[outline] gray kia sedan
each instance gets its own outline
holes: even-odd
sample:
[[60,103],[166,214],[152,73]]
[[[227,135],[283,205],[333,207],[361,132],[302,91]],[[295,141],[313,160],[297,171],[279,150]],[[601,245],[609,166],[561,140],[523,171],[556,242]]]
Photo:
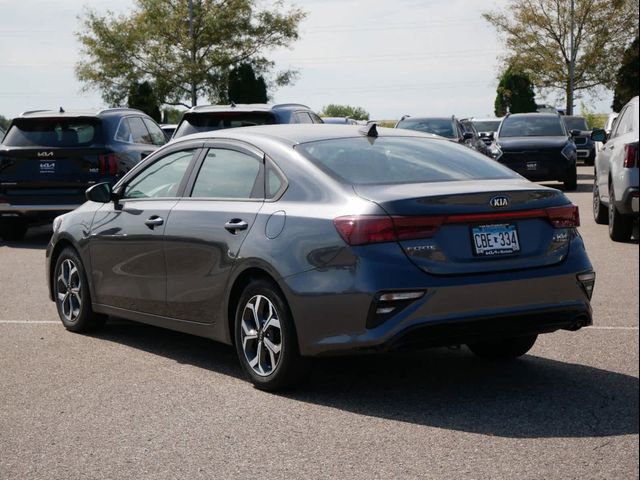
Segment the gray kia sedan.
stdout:
[[578,208],[559,190],[539,186],[483,155],[439,137],[408,130],[377,128],[375,124],[366,127],[326,125],[271,125],[207,132],[177,139],[143,160],[115,185],[97,184],[87,191],[88,202],[76,210],[56,218],[46,254],[50,296],[66,329],[76,332],[99,328],[110,315],[198,335],[234,345],[244,370],[257,388],[274,390],[291,386],[304,375],[308,357],[464,344],[481,357],[500,361],[525,355],[540,333],[578,329],[593,322],[590,301],[595,275],[578,230]]

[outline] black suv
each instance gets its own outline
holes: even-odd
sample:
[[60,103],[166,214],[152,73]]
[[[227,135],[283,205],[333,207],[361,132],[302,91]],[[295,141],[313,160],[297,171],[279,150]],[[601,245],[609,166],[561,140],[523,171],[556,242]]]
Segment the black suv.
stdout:
[[114,108],[94,112],[35,111],[25,112],[11,121],[0,147],[0,237],[7,239],[21,239],[30,225],[43,223],[64,212],[75,209],[85,201],[84,191],[93,184],[107,181],[113,183],[142,159],[166,142],[165,135],[155,121],[139,110],[124,108]]
[[174,133],[172,138],[178,138],[190,134],[221,129],[249,126],[270,124],[323,123],[322,119],[306,105],[293,103],[271,105],[261,104],[206,105],[193,107],[184,113]]
[[595,162],[596,150],[595,142],[591,138],[591,130],[588,126],[585,118],[580,116],[562,116],[563,120],[567,129],[572,136],[577,149],[577,159],[583,159],[585,165],[593,166]]
[[576,146],[559,114],[535,113],[526,113],[522,114],[509,114],[503,119],[494,142],[489,149],[494,159],[509,167],[530,180],[537,181],[556,180],[564,182],[565,190],[575,190],[577,186]]

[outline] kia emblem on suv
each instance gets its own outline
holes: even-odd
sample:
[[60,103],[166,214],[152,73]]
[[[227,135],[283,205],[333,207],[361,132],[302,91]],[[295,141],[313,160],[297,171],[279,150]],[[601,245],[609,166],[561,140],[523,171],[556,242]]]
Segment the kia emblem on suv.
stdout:
[[37,155],[39,157],[50,157],[54,155],[54,152],[50,151],[51,152],[47,152],[43,151],[44,152],[38,152]]
[[491,198],[489,203],[491,207],[496,208],[503,208],[508,206],[509,204],[509,198],[506,196],[500,195],[502,196],[496,196]]

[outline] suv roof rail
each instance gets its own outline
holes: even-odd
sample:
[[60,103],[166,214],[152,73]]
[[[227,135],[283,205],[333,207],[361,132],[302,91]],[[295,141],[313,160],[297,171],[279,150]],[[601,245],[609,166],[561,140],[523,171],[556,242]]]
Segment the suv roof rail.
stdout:
[[276,104],[271,107],[273,108],[292,107],[300,107],[308,109],[310,109],[311,108],[303,104],[297,103],[283,103],[281,104]]
[[96,114],[99,115],[107,112],[116,111],[136,111],[141,112],[141,110],[133,108],[127,107],[114,107],[110,108],[107,108],[99,110]]
[[22,112],[19,116],[23,116],[35,113],[50,111],[46,109],[37,109],[39,110],[34,110],[26,111]]

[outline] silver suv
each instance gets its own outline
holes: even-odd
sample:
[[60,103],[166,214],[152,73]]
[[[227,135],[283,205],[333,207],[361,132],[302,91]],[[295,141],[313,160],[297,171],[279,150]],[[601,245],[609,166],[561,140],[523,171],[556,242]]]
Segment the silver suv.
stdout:
[[593,212],[596,223],[609,225],[609,235],[615,241],[627,241],[632,236],[634,219],[638,218],[639,206],[638,147],[639,137],[638,117],[639,113],[639,99],[637,95],[624,106],[608,139],[605,130],[594,130],[591,139],[605,143],[597,155],[595,163],[595,174],[593,192]]

